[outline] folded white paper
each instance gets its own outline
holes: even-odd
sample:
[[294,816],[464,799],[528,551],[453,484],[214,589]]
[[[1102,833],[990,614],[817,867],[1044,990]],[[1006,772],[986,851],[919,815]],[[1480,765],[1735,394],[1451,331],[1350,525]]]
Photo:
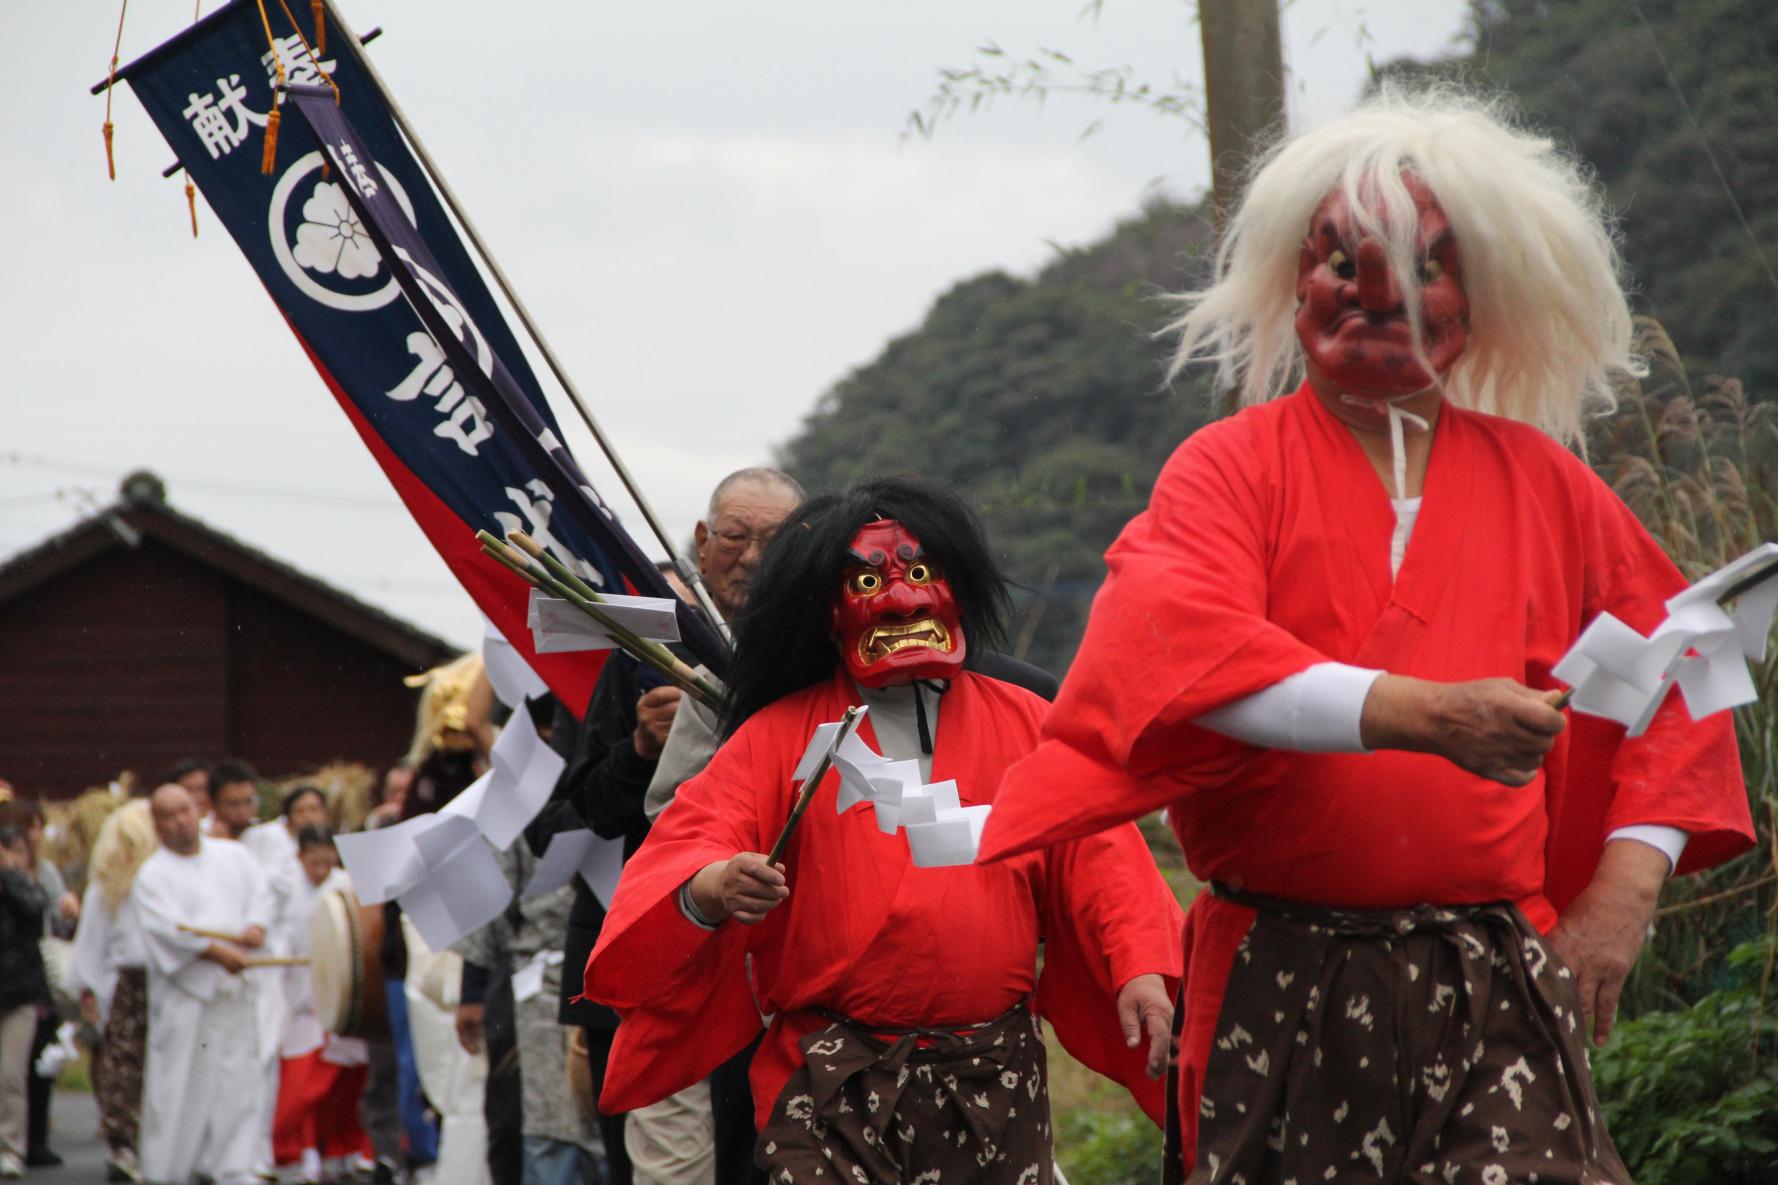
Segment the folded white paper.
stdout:
[[949,867],[973,864],[979,851],[980,840],[991,806],[986,804],[943,809],[933,821],[906,825],[905,829],[914,864],[921,868]]
[[595,836],[594,842],[581,862],[577,872],[603,906],[609,907],[617,887],[623,864],[623,841],[619,839],[606,839]]
[[534,998],[542,992],[546,969],[564,963],[564,952],[558,948],[538,952],[512,975],[511,983],[515,1002],[522,1002]]
[[512,889],[491,847],[472,827],[467,835],[456,834],[459,828],[439,826],[423,834],[415,841],[427,866],[427,876],[395,899],[431,948],[440,951],[497,917],[512,899]]
[[568,885],[598,838],[590,829],[581,828],[556,833],[551,839],[530,879],[521,892],[521,899],[526,900]]
[[390,900],[416,886],[430,871],[415,841],[436,829],[444,829],[459,837],[477,834],[471,819],[426,814],[378,830],[344,833],[336,837],[336,844],[361,904],[373,905]]
[[542,741],[527,710],[515,711],[492,748],[490,770],[438,813],[469,818],[496,849],[503,850],[510,846],[547,802],[566,760]]
[[819,724],[793,774],[793,780],[805,781],[831,749],[832,765],[841,778],[835,806],[841,815],[860,802],[871,802],[879,830],[888,836],[904,830],[915,866],[924,868],[945,867],[974,863],[989,805],[963,807],[955,780],[923,783],[918,759],[890,760],[876,753],[853,732],[835,745],[840,723]]
[[495,695],[502,703],[512,708],[519,708],[527,698],[539,699],[548,693],[548,687],[534,671],[519,652],[490,621],[485,618],[483,649],[484,668]]
[[[531,589],[527,612],[527,625],[531,630],[536,651],[540,654],[610,649],[616,646],[601,624],[569,602]],[[676,599],[602,594],[598,608],[615,622],[643,638],[663,642],[680,641]]]
[[922,786],[916,778],[914,785],[891,789],[887,788],[873,801],[879,827],[884,833],[892,833],[899,828],[936,821],[945,810],[956,811],[960,806],[956,783],[950,780]]
[[[834,740],[843,725],[843,720],[819,724],[791,776],[792,782],[804,782],[811,776],[822,760],[834,746]],[[860,706],[854,716],[853,727],[835,754],[855,763],[880,762],[884,760],[857,736],[858,726],[870,709]]]
[[1640,736],[1652,721],[1669,689],[1677,683],[1693,720],[1755,700],[1758,695],[1746,662],[1763,659],[1774,611],[1778,606],[1778,579],[1768,579],[1739,593],[1727,608],[1717,602],[1747,577],[1778,569],[1778,545],[1767,543],[1667,600],[1668,616],[1647,639],[1608,613],[1595,618],[1552,673],[1572,686],[1575,709],[1623,723],[1629,736]]

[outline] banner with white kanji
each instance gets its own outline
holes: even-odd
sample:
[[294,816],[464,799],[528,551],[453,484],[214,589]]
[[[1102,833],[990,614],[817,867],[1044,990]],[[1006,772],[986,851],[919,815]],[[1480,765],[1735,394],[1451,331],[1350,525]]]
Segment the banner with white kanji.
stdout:
[[[334,35],[316,60],[309,5],[274,9],[270,42],[256,0],[234,0],[120,71],[259,277],[326,384],[430,541],[484,613],[573,711],[583,711],[603,660],[601,654],[537,655],[525,626],[526,586],[480,551],[473,531],[524,529],[598,588],[673,596],[657,569],[615,519],[568,454],[536,377],[360,57],[362,48]],[[352,195],[374,189],[388,198],[408,232],[428,248],[421,289],[407,293],[353,206]],[[277,88],[280,67],[286,87],[328,86],[359,140],[353,160],[331,159]],[[725,647],[703,618],[681,606],[681,634],[689,647],[714,668],[722,666]],[[272,171],[261,171],[268,116],[278,108],[280,129]]]

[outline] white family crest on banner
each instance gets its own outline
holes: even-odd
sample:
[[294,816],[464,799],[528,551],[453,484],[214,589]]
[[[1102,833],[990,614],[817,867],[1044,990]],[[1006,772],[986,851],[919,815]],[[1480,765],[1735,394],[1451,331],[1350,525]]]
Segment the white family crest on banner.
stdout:
[[[381,259],[363,226],[350,208],[339,181],[319,178],[301,196],[301,221],[291,229],[289,208],[311,174],[319,174],[324,161],[320,151],[312,151],[295,160],[282,174],[273,190],[268,207],[267,228],[272,251],[282,271],[303,294],[327,307],[346,312],[374,311],[391,303],[401,295],[399,284],[392,276],[384,285],[369,291],[355,291],[356,285],[339,286],[338,282],[373,278],[380,269]],[[375,166],[410,222],[417,227],[417,218],[410,198],[390,172],[379,164]],[[331,278],[336,286],[325,285],[319,277]]]
[[1645,732],[1670,689],[1677,685],[1693,720],[1757,700],[1758,694],[1747,663],[1763,661],[1774,613],[1778,608],[1778,544],[1767,542],[1666,601],[1667,617],[1647,638],[1609,613],[1600,613],[1551,673],[1573,687],[1572,704],[1578,710],[1622,723],[1632,738]]

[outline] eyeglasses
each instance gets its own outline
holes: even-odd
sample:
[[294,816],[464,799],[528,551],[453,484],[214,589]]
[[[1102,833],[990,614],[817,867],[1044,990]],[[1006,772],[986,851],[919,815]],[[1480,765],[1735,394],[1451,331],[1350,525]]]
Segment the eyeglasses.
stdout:
[[752,545],[756,545],[762,550],[770,544],[776,533],[776,528],[759,532],[746,532],[731,528],[712,531],[712,536],[718,547],[727,554],[738,555],[745,553]]

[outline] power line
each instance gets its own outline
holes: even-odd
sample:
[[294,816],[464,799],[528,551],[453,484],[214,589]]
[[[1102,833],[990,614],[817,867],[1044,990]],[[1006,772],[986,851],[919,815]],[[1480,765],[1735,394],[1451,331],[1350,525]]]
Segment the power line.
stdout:
[[[246,482],[219,478],[195,477],[174,473],[167,476],[170,482],[182,488],[255,496],[291,498],[312,501],[329,501],[386,511],[405,510],[398,501],[390,498],[336,490]],[[116,479],[138,467],[125,467],[102,465],[39,454],[16,451],[0,451],[0,463],[62,469],[107,476]]]
[[87,492],[84,487],[59,487],[48,491],[0,498],[0,509],[19,507],[54,501],[66,501],[70,493]]

